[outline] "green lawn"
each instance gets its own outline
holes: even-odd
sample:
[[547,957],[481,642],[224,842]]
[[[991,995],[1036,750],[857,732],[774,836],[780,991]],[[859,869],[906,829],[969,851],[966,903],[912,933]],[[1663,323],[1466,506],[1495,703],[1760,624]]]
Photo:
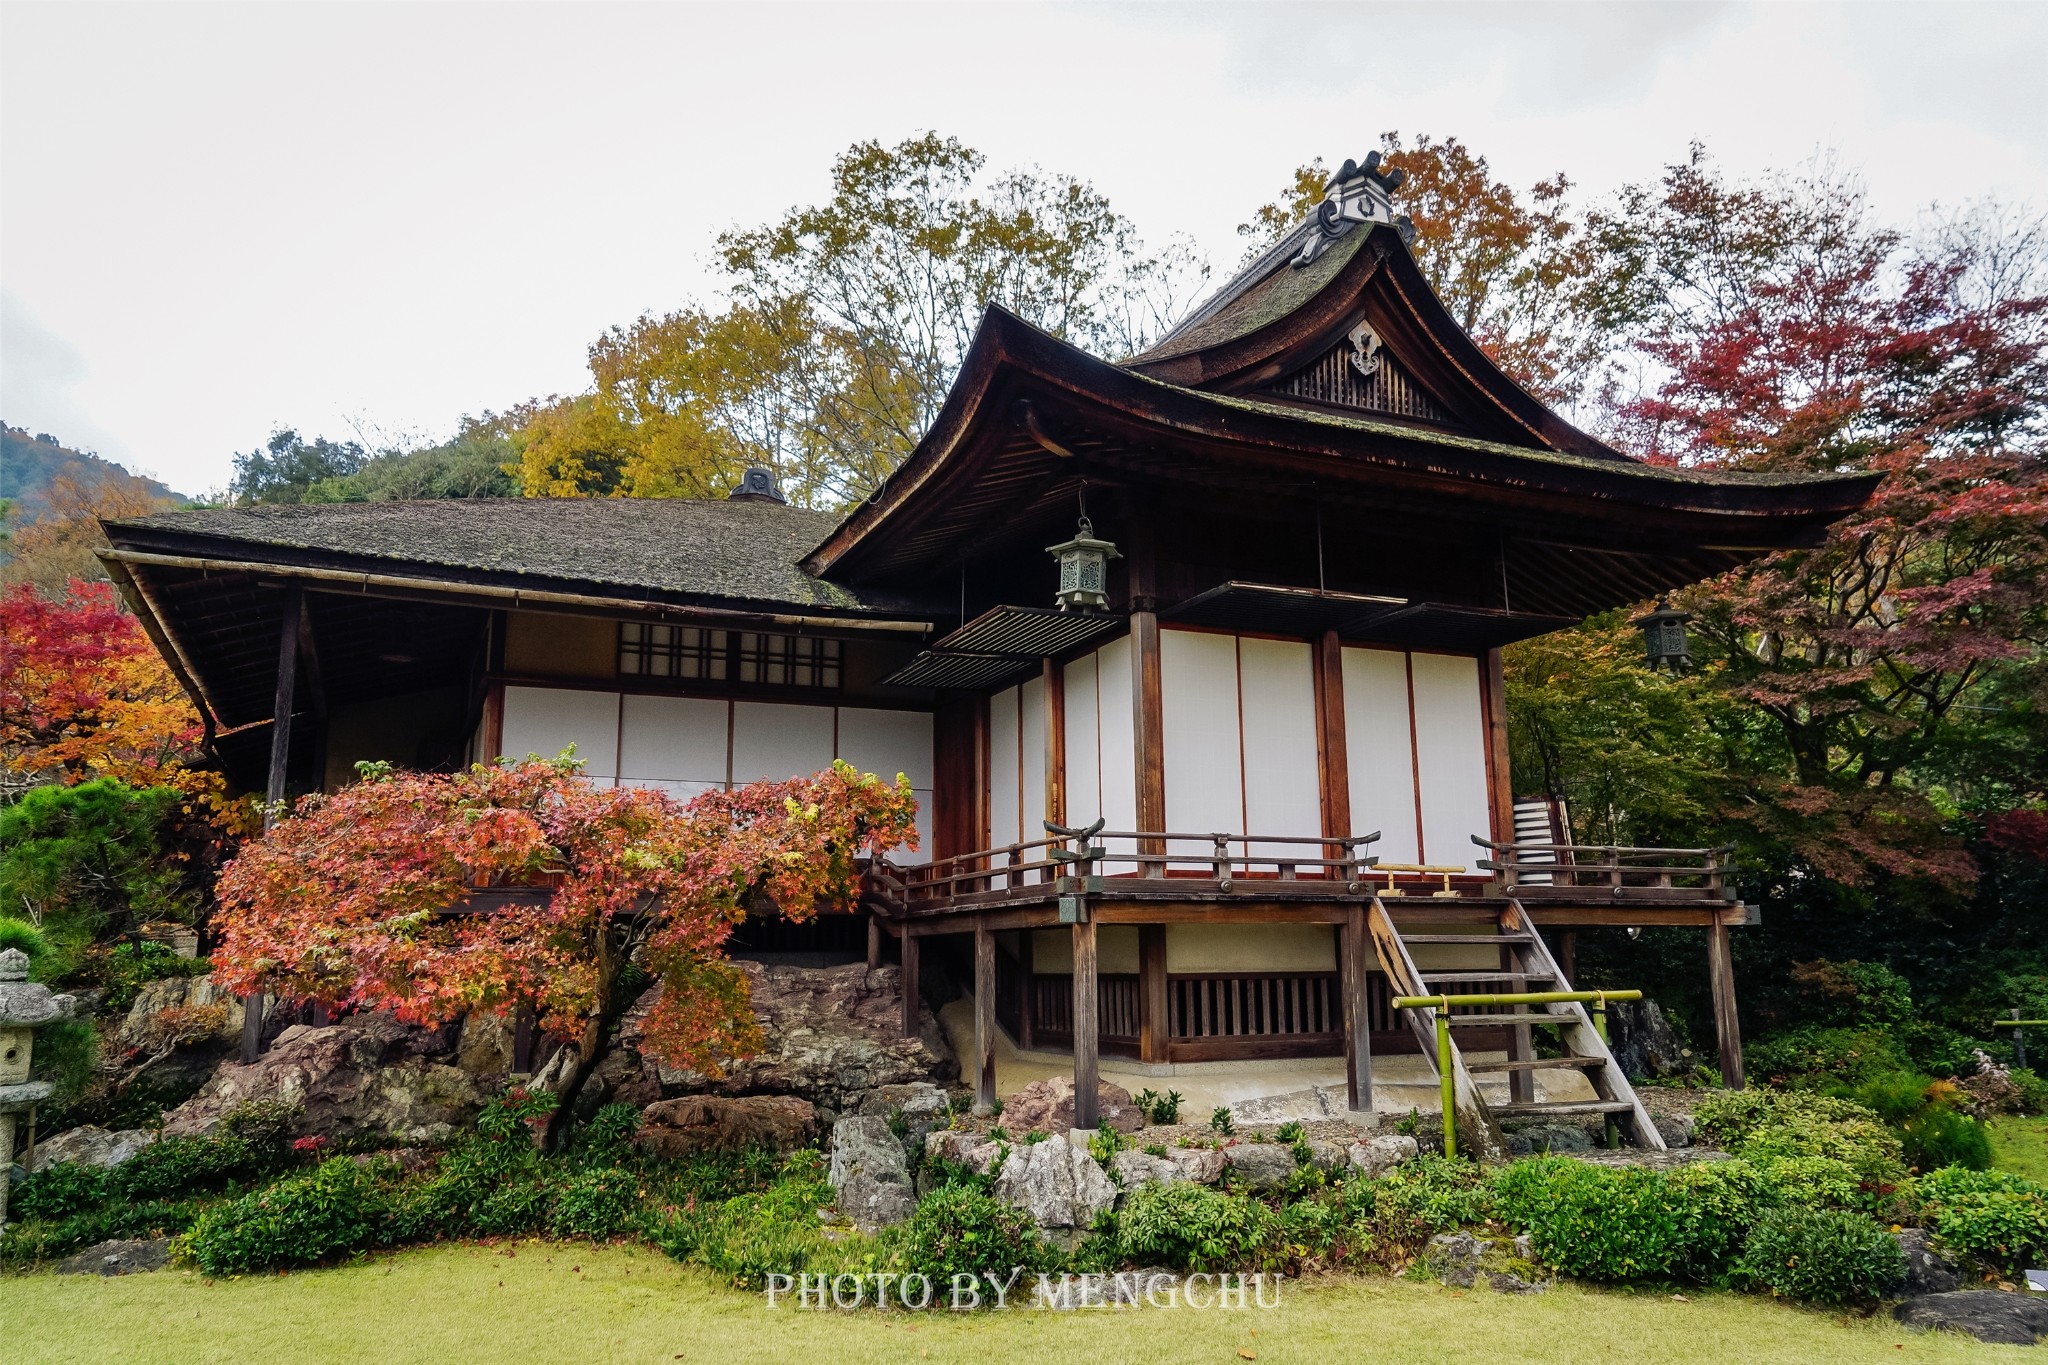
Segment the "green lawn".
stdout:
[[2007,1117],[1990,1120],[1994,1167],[2048,1183],[2048,1117],[2022,1118]]
[[9,1362],[303,1361],[331,1365],[347,1362],[649,1361],[751,1362],[918,1361],[1181,1361],[1566,1362],[1653,1358],[1661,1365],[1763,1362],[2024,1360],[2034,1352],[1900,1330],[1887,1319],[1844,1318],[1728,1294],[1608,1293],[1563,1286],[1541,1297],[1519,1298],[1382,1279],[1284,1285],[1282,1307],[1268,1311],[1131,1310],[1064,1315],[1032,1311],[972,1315],[829,1313],[767,1308],[759,1295],[729,1290],[650,1251],[530,1242],[511,1247],[449,1245],[401,1253],[338,1269],[210,1283],[177,1270],[111,1280],[41,1274],[0,1278],[0,1328]]

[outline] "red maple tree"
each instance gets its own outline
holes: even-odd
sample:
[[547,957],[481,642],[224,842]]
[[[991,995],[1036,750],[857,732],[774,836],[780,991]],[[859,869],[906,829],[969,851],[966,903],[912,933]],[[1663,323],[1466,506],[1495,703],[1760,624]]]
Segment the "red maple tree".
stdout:
[[[807,920],[822,906],[848,904],[857,889],[859,855],[916,843],[915,802],[904,780],[892,785],[841,763],[808,777],[707,792],[682,805],[657,789],[598,787],[579,775],[573,760],[528,758],[446,774],[403,772],[366,764],[363,779],[330,795],[307,795],[290,816],[248,842],[219,878],[215,977],[230,989],[392,1011],[411,1022],[436,1024],[473,1010],[535,1009],[545,1030],[571,1041],[576,1055],[559,1093],[566,1102],[596,1059],[618,1006],[614,988],[629,962],[639,962],[664,988],[646,1027],[649,1048],[673,1063],[717,1075],[721,1059],[759,1046],[745,978],[725,959],[723,945],[751,907],[771,904],[790,919]],[[492,884],[550,885],[551,896],[464,914],[460,903],[473,888]]]

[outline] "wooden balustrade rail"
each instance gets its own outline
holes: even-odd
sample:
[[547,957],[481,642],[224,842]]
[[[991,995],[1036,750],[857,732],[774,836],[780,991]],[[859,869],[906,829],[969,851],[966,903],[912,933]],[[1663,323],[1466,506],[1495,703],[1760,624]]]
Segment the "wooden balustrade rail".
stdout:
[[1666,849],[1607,845],[1494,842],[1475,835],[1472,842],[1498,855],[1478,861],[1480,867],[1498,872],[1504,893],[1525,898],[1582,897],[1587,890],[1603,890],[1611,895],[1668,899],[1730,901],[1725,860],[1735,846]]

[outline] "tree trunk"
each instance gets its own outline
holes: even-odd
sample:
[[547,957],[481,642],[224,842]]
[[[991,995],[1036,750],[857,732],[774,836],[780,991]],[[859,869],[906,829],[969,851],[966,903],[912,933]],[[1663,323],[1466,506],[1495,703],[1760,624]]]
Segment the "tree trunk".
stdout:
[[564,1144],[569,1124],[569,1113],[585,1081],[602,1053],[604,1040],[609,1030],[605,1015],[601,1012],[587,1019],[581,1036],[574,1044],[573,1060],[556,1091],[557,1103],[546,1124],[535,1133],[535,1146],[543,1151],[558,1149]]

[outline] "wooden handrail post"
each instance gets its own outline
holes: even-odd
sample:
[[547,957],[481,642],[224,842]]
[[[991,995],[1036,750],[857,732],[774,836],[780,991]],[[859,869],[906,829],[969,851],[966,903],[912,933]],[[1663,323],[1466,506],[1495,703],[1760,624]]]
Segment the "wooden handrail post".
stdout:
[[1225,890],[1230,889],[1232,878],[1232,865],[1228,850],[1228,837],[1221,833],[1214,833],[1212,837],[1214,848],[1213,868],[1215,876],[1221,888]]
[[975,1038],[976,1065],[975,1070],[976,1094],[974,1112],[979,1115],[992,1114],[996,1098],[996,970],[994,938],[984,919],[977,918],[974,930]]
[[1098,1124],[1099,1112],[1097,941],[1095,923],[1084,918],[1072,926],[1072,1028],[1075,1096],[1075,1128],[1092,1129]]

